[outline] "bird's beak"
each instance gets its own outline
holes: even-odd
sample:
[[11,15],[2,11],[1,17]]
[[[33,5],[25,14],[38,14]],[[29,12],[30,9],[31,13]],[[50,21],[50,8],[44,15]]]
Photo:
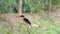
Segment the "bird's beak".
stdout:
[[20,16],[16,16],[16,18],[20,18]]

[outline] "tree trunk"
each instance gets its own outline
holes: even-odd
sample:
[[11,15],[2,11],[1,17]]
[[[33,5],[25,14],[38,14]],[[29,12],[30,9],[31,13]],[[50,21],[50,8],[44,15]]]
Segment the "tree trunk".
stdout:
[[51,12],[52,0],[49,0],[49,12]]
[[48,0],[48,8],[47,15],[47,19],[50,19],[50,15],[52,3],[51,1],[53,0]]
[[19,2],[19,6],[18,13],[19,15],[22,14],[22,0],[17,1]]
[[48,0],[49,9],[48,7],[49,11],[47,13],[48,15],[48,19],[50,19],[50,15],[52,3],[51,1],[53,0]]

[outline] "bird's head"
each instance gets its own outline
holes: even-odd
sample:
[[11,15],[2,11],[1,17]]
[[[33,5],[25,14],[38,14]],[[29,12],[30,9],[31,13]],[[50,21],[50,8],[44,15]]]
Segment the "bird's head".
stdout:
[[16,16],[16,18],[24,18],[26,16],[23,15],[19,15],[21,16]]
[[24,15],[20,15],[20,17],[26,17]]
[[21,18],[25,18],[25,16],[24,15],[20,15]]

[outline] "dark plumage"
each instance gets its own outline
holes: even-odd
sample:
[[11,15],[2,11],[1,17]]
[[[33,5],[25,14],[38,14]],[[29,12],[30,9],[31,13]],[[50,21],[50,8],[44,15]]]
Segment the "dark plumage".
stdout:
[[26,23],[27,24],[28,24],[32,27],[30,22],[29,19],[25,18],[25,16],[23,15],[19,16],[23,18],[23,19]]
[[26,17],[23,15],[19,16],[22,17]]
[[23,18],[24,21],[30,25],[31,25],[30,21],[26,18]]

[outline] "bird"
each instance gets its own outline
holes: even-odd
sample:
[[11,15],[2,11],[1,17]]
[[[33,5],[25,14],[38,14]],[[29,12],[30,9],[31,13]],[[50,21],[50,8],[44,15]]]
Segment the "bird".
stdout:
[[32,27],[31,24],[31,23],[28,18],[27,19],[24,15],[20,15],[21,19],[22,17],[24,21],[28,26],[29,24],[31,28]]
[[19,15],[21,16],[16,16],[16,18],[22,18],[24,22],[32,28],[31,22],[30,22],[28,18],[27,18],[23,15]]

